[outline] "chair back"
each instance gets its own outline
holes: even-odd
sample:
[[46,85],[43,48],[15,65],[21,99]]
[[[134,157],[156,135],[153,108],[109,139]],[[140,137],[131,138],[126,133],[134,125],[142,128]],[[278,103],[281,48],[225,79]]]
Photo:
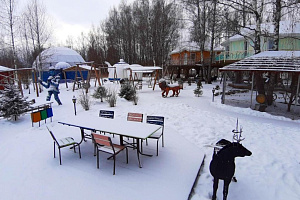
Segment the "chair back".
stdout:
[[102,135],[96,134],[97,133],[92,133],[92,137],[95,143],[100,145],[101,146],[111,147],[115,153],[115,151],[110,137]]
[[51,130],[47,127],[49,126],[46,126],[51,136],[55,143],[59,146],[59,144]]
[[141,113],[128,113],[127,120],[128,121],[144,122],[143,121],[143,114]]
[[102,110],[100,110],[99,115],[99,117],[110,118],[110,119],[114,119],[114,111]]
[[160,116],[147,116],[146,123],[153,124],[157,125],[164,126],[164,117]]

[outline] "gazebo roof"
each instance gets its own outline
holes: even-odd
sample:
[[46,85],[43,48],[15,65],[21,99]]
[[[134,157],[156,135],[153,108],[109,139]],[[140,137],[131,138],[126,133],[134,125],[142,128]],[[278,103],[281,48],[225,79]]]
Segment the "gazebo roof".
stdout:
[[293,72],[300,73],[300,51],[267,51],[249,57],[234,63],[226,66],[222,68],[220,68],[220,71],[248,71],[275,72]]

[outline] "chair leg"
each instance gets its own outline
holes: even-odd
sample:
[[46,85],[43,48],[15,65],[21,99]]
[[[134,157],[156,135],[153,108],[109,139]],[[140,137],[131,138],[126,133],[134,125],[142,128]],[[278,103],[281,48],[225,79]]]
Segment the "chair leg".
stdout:
[[128,148],[126,148],[126,153],[127,165],[128,163]]
[[162,147],[164,147],[164,137],[162,133]]
[[54,159],[55,157],[55,141],[54,143]]
[[61,151],[59,147],[58,150],[59,148],[59,153],[60,165],[62,165],[61,160]]
[[78,143],[78,146],[79,156],[81,160],[81,155],[80,146]]
[[116,157],[117,156],[113,155],[114,162],[113,175],[115,175],[115,167]]
[[157,141],[157,157],[158,155],[158,149],[159,143],[158,145],[159,141],[158,139]]
[[97,167],[99,170],[99,151],[97,149]]

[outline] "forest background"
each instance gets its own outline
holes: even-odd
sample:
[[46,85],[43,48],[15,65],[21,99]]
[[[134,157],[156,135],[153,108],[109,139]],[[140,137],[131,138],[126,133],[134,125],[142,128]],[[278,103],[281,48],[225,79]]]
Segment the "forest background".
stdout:
[[[170,52],[185,41],[195,41],[202,52],[209,47],[212,53],[214,48],[219,46],[223,41],[236,34],[245,36],[241,30],[248,30],[254,33],[250,39],[256,54],[260,52],[260,37],[269,34],[261,30],[261,24],[268,23],[274,25],[274,33],[269,36],[274,38],[273,50],[278,50],[280,21],[287,20],[296,22],[300,20],[299,14],[300,0],[294,0],[136,0],[129,3],[122,1],[118,6],[111,9],[106,20],[100,20],[96,26],[92,24],[87,34],[82,32],[78,38],[68,37],[64,43],[57,43],[53,38],[54,30],[51,24],[51,19],[47,13],[47,9],[40,0],[29,0],[22,8],[18,7],[19,0],[0,0],[0,65],[16,69],[27,67],[31,67],[34,61],[43,50],[53,46],[66,46],[78,51],[85,60],[101,64],[107,61],[114,63],[118,62],[121,57],[130,64],[135,63],[143,65],[156,65],[164,67],[168,64]],[[213,61],[212,55],[207,70],[209,71]],[[210,72],[207,78],[210,83]],[[42,64],[43,58],[39,57]]]

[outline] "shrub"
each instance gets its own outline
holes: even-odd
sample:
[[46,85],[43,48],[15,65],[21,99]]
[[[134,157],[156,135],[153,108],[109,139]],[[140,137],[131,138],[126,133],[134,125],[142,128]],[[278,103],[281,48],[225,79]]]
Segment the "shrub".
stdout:
[[106,101],[108,102],[110,107],[114,107],[116,106],[117,96],[116,91],[112,90],[114,91],[108,91],[108,93],[106,97]]
[[103,101],[103,97],[104,99],[107,95],[107,89],[103,86],[99,86],[95,91],[93,95],[91,96],[97,99],[100,99],[102,103]]
[[81,89],[81,95],[80,93],[79,98],[78,100],[81,105],[82,106],[85,111],[86,109],[86,111],[90,109],[91,103],[90,99],[88,95],[85,91],[85,89]]
[[133,99],[134,99],[136,95],[136,91],[132,85],[127,83],[123,84],[122,83],[119,95],[122,98],[124,98],[129,101],[133,101]]
[[199,97],[200,96],[203,94],[202,88],[203,88],[201,81],[198,81],[197,83],[197,87],[194,91],[195,96]]

